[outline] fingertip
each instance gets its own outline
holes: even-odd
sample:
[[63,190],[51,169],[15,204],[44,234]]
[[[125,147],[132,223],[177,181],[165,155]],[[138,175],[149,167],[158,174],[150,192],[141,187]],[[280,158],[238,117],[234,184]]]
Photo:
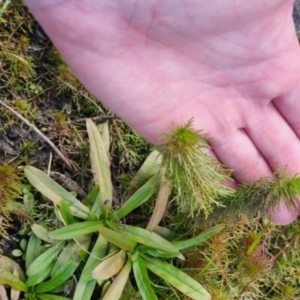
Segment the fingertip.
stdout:
[[289,209],[282,203],[275,209],[271,212],[269,214],[270,219],[276,224],[284,226],[289,224],[296,220],[296,219],[298,215],[298,211]]

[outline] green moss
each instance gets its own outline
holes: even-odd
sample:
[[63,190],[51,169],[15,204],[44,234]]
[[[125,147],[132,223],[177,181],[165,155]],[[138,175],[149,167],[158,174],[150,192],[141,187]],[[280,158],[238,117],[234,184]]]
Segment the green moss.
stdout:
[[207,141],[207,137],[199,131],[194,130],[192,126],[192,120],[186,124],[181,126],[175,126],[170,133],[166,134],[162,137],[162,145],[157,148],[162,153],[162,166],[165,170],[167,179],[170,181],[174,194],[174,198],[178,206],[180,211],[192,216],[196,216],[202,213],[206,216],[212,211],[215,206],[222,205],[216,199],[223,197],[232,195],[233,191],[228,188],[224,185],[225,180],[229,179],[231,172],[206,153],[209,148]]

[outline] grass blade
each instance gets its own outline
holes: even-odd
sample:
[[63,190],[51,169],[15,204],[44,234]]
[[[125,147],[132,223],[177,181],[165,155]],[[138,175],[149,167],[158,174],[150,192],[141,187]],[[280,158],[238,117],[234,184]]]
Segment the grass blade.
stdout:
[[148,274],[145,262],[143,258],[137,255],[137,257],[133,260],[133,264],[132,264],[134,276],[138,287],[138,289],[143,299],[144,300],[158,300],[158,299],[151,286],[151,283]]
[[196,300],[210,300],[211,298],[210,294],[206,290],[202,285],[186,274],[175,267],[163,261],[152,258],[148,258],[145,256],[146,267],[152,272],[163,279],[170,284],[190,298]]
[[158,190],[160,185],[159,181],[158,176],[153,176],[141,187],[123,204],[120,209],[115,212],[114,215],[115,219],[119,219],[118,220],[123,218],[139,206],[151,198]]
[[74,223],[50,232],[50,238],[57,240],[67,240],[72,239],[98,231],[101,226],[103,226],[103,223],[99,221],[85,221],[87,222]]
[[217,234],[225,228],[225,225],[220,224],[220,225],[215,226],[201,233],[197,236],[193,238],[187,240],[181,241],[176,241],[172,242],[173,245],[179,250],[180,250],[192,247],[197,246],[203,243],[210,238]]

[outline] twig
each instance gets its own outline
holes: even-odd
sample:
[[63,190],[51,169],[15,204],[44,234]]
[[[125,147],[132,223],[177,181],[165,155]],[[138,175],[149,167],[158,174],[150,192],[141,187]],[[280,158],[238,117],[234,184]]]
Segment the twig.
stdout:
[[28,126],[33,130],[52,148],[54,152],[56,152],[59,157],[63,160],[69,169],[73,171],[74,169],[74,168],[70,162],[55,145],[50,141],[48,137],[43,134],[36,126],[32,124],[26,119],[12,108],[2,101],[0,99],[0,104],[10,111],[12,113],[18,117],[21,120]]
[[65,122],[68,124],[72,124],[82,122],[86,122],[87,119],[89,119],[95,122],[99,122],[99,123],[114,119],[120,119],[116,116],[95,116],[97,117],[87,118],[82,118],[70,121]]
[[10,4],[11,2],[11,0],[6,0],[3,5],[1,9],[0,10],[0,17],[2,17],[2,15],[6,10]]

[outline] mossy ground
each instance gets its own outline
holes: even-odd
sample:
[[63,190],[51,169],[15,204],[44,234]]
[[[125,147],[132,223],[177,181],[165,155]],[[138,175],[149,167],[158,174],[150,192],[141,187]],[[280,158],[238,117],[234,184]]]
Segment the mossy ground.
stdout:
[[[42,138],[4,107],[0,104],[0,176],[14,169],[13,176],[8,174],[0,184],[0,228],[5,229],[10,226],[9,232],[10,237],[14,236],[20,228],[19,220],[24,210],[15,210],[17,216],[12,214],[7,217],[3,214],[13,207],[9,204],[24,197],[24,190],[20,182],[26,184],[22,172],[22,167],[29,164],[44,170],[48,168],[65,176],[65,184],[70,178],[87,192],[91,186],[91,174],[88,156],[88,142],[84,119],[92,117],[113,117],[114,115],[89,94],[71,73],[38,25],[31,17],[20,1],[14,1],[1,12],[6,0],[0,6],[0,100],[20,114],[43,132],[75,166],[71,171]],[[196,278],[211,292],[214,300],[254,299],[300,299],[300,242],[299,238],[300,226],[299,220],[286,227],[277,226],[258,216],[250,220],[246,218],[226,219],[218,221],[226,224],[226,229],[203,246],[185,253],[186,261],[181,267]],[[149,152],[150,146],[142,139],[135,134],[120,120],[112,118],[109,122],[112,142],[111,156],[113,180],[116,191],[121,191],[132,174]],[[199,217],[192,219],[175,210],[175,206],[170,205],[168,217],[164,221],[172,230],[192,235],[213,225],[213,221],[203,219]],[[156,282],[156,290],[160,295],[160,299],[187,299],[162,283]],[[7,242],[2,238],[2,252],[10,256],[13,249],[16,245],[15,241]],[[10,176],[11,186],[5,202],[1,190],[1,184]],[[140,299],[129,286],[123,299]],[[152,207],[147,205],[141,210],[141,214],[147,217]],[[37,197],[39,208],[47,210],[47,204]],[[115,197],[120,197],[121,192],[117,192]],[[3,238],[4,231],[0,232]]]

